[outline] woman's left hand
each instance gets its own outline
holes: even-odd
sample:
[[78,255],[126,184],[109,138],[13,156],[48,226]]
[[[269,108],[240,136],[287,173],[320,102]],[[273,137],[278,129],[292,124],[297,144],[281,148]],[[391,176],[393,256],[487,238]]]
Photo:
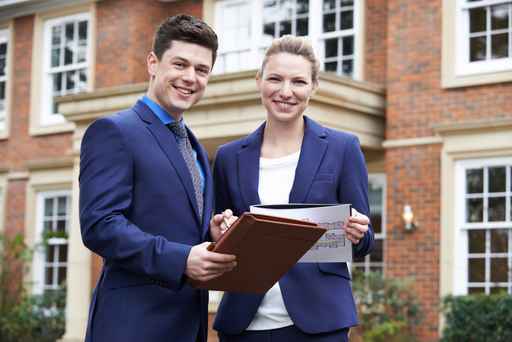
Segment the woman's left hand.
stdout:
[[368,226],[370,222],[369,218],[365,215],[358,212],[356,209],[352,208],[352,215],[348,219],[345,225],[345,230],[347,238],[354,244],[358,244],[367,232],[369,228]]

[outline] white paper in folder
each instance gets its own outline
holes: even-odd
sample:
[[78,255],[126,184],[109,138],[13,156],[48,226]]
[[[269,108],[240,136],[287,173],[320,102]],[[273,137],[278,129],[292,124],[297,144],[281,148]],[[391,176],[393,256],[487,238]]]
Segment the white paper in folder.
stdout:
[[322,227],[328,230],[317,242],[298,262],[352,262],[352,242],[346,238],[343,226],[344,223],[350,215],[351,209],[351,204],[274,204],[272,205],[254,205],[249,208],[251,213],[277,216],[287,218],[305,220],[319,224]]

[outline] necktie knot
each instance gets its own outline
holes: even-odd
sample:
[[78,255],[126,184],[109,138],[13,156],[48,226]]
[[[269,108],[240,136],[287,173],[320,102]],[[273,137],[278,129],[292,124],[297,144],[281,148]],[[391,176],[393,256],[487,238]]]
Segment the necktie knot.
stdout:
[[185,126],[180,123],[182,122],[176,121],[173,122],[166,125],[177,137],[182,138],[187,138],[187,132]]

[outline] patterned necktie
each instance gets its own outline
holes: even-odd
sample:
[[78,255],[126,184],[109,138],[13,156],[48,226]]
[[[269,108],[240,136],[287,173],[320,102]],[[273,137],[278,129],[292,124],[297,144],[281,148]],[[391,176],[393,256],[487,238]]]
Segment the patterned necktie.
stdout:
[[192,179],[196,201],[199,210],[199,214],[200,220],[202,220],[203,208],[203,193],[201,185],[201,180],[198,168],[197,168],[192,148],[185,126],[176,121],[175,121],[166,125],[176,136],[180,152],[184,159]]

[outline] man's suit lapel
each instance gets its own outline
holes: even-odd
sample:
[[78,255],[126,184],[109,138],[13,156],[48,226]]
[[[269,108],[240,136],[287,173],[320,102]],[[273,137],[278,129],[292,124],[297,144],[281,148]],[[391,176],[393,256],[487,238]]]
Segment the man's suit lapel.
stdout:
[[314,178],[318,170],[328,146],[326,130],[320,125],[305,116],[304,117],[304,124],[305,124],[303,141],[302,143],[299,161],[296,169],[294,181],[289,198],[289,203],[304,203],[309,190],[312,184]]
[[137,113],[141,119],[145,122],[148,129],[155,138],[163,151],[175,169],[186,190],[189,200],[194,209],[195,215],[199,223],[199,214],[195,196],[195,194],[191,177],[185,162],[179,150],[177,143],[172,134],[169,130],[150,110],[147,106],[140,101],[138,101],[133,108]]
[[262,124],[258,129],[247,137],[238,153],[238,163],[237,167],[239,186],[243,200],[247,209],[251,205],[260,204],[260,199],[258,195],[259,173],[259,162],[261,151],[262,138],[265,124]]

